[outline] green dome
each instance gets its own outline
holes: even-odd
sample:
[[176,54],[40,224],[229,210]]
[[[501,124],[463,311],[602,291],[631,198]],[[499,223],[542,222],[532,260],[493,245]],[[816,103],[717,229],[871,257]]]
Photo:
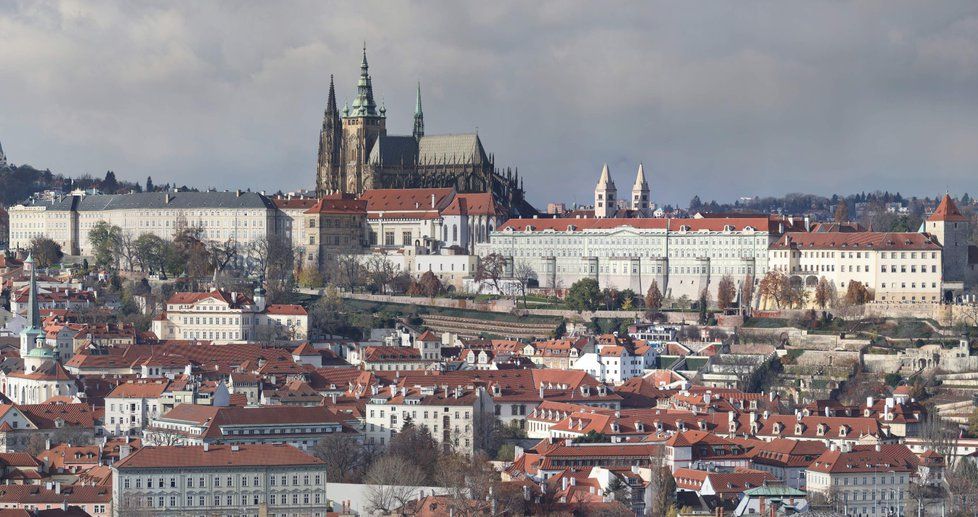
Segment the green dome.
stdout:
[[28,352],[28,357],[39,358],[55,358],[56,354],[53,350],[46,347],[35,347]]

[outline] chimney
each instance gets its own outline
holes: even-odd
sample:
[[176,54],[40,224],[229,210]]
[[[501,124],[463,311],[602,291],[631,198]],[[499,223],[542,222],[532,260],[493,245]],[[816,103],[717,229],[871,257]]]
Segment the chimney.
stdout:
[[169,204],[171,200],[170,194],[171,193],[167,192],[164,197],[164,204]]
[[868,396],[866,399],[866,404],[867,408],[872,407],[874,403],[874,399],[872,396]]
[[61,494],[61,483],[60,481],[56,481],[54,484],[54,490],[56,494]]
[[204,442],[203,445],[203,452],[208,452],[209,450],[209,444],[206,442]]
[[431,194],[430,198],[431,208],[435,208],[436,203],[434,202],[436,201],[435,196],[434,194]]

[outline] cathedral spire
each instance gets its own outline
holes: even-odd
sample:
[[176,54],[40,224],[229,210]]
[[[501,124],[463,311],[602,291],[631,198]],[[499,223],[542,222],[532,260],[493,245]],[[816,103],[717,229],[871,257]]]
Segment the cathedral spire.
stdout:
[[417,140],[424,136],[424,123],[421,96],[421,86],[419,80],[417,90],[416,106],[414,116],[414,124],[413,135]]
[[[5,155],[3,151],[2,144],[0,144],[0,167],[4,167],[7,165],[7,161]],[[420,96],[419,98],[419,107],[420,105]],[[419,91],[419,96],[420,94],[420,89]]]
[[351,111],[351,116],[357,117],[368,116],[377,116],[376,106],[373,95],[372,85],[366,54],[366,47],[364,42],[360,76],[357,87],[357,97],[354,99]]
[[335,93],[334,78],[332,74],[330,76],[330,81],[328,95],[326,110],[325,111],[324,122],[332,116],[338,115],[338,112]]

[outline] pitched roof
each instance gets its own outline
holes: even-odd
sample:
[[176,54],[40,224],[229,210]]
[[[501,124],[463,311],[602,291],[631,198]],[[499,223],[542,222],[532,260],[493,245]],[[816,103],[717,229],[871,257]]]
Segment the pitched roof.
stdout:
[[667,230],[679,233],[684,227],[690,232],[707,231],[720,232],[730,225],[734,231],[742,231],[749,227],[762,232],[770,231],[772,223],[767,216],[754,217],[685,219],[645,218],[564,218],[510,219],[498,228],[502,231],[509,229],[516,231],[524,231],[530,228],[534,231],[550,230],[563,232],[570,231],[588,231],[611,230],[628,227],[640,230]]
[[914,232],[835,232],[813,233],[805,232],[790,232],[781,237],[778,241],[771,245],[771,249],[805,249],[858,250],[862,249],[875,250],[940,250],[941,246],[932,240],[931,235]]
[[306,309],[300,305],[294,304],[273,304],[266,307],[265,314],[289,316],[304,316],[308,315]]
[[361,199],[348,199],[325,197],[317,202],[304,213],[309,214],[366,214],[367,202]]
[[935,211],[929,216],[927,220],[933,222],[941,221],[948,222],[962,222],[968,220],[958,209],[955,203],[949,194],[945,194]]
[[[396,212],[439,211],[449,203],[455,192],[453,188],[418,188],[416,189],[375,189],[367,190],[362,194],[360,199],[367,201],[367,212]],[[432,196],[434,196],[434,206],[432,206]]]
[[154,468],[155,469],[245,466],[300,466],[323,465],[323,461],[313,456],[304,453],[293,446],[281,444],[244,444],[235,446],[225,445],[209,445],[206,452],[202,446],[177,446],[143,447],[115,464],[117,470]]
[[878,451],[874,445],[854,445],[850,451],[834,450],[827,450],[817,458],[808,469],[813,471],[825,473],[887,472],[911,472],[916,470],[919,460],[907,446],[902,444],[881,444]]
[[483,164],[489,161],[477,133],[466,133],[464,134],[427,135],[420,138],[418,144],[418,161],[420,165],[433,164]]

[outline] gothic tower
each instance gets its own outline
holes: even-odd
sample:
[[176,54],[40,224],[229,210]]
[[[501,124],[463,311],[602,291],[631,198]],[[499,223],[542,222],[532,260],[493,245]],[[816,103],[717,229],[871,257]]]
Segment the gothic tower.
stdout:
[[365,46],[364,47],[360,75],[357,88],[357,94],[351,108],[344,107],[342,118],[343,131],[342,166],[344,181],[343,191],[360,195],[366,189],[374,188],[374,177],[368,163],[368,158],[373,147],[379,137],[386,134],[386,111],[383,107],[378,110],[374,99],[371,80],[368,70]]
[[595,189],[595,202],[594,206],[595,216],[599,218],[613,217],[617,210],[617,191],[615,185],[610,176],[610,172],[607,164],[604,164],[599,181]]
[[344,183],[341,173],[341,155],[342,127],[337,106],[333,78],[331,74],[327,104],[324,116],[319,145],[316,188],[317,196],[321,197],[328,193],[341,190]]
[[414,115],[414,119],[413,136],[420,141],[420,138],[424,136],[424,122],[421,97],[421,88],[420,83],[418,83],[417,94],[416,107]]
[[640,212],[641,215],[647,215],[650,208],[650,189],[645,177],[643,164],[639,164],[638,170],[635,182],[632,188],[631,208],[636,211]]
[[934,236],[942,247],[942,277],[945,284],[962,283],[966,280],[968,266],[969,244],[971,231],[969,219],[961,213],[950,196],[946,194],[934,212],[925,222],[924,226],[927,232]]

